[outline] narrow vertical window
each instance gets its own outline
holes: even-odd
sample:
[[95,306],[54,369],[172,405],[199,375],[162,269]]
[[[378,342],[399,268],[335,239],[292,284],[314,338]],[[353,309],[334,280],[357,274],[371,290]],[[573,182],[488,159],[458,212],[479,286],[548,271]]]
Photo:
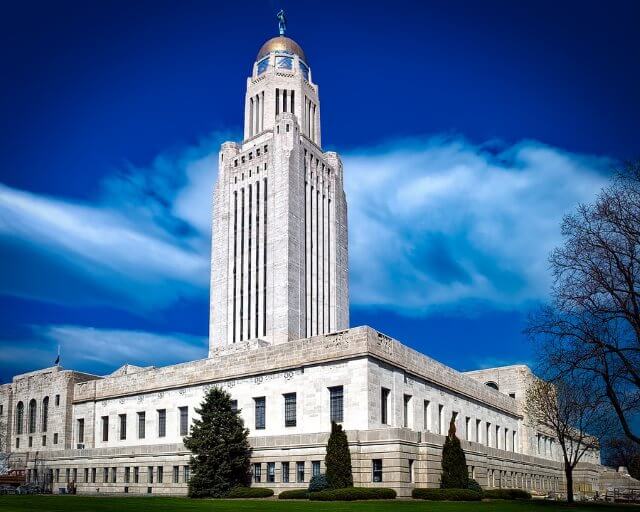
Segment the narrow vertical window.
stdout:
[[471,428],[471,419],[470,417],[466,417],[465,424],[466,441],[472,441]]
[[159,409],[161,410],[157,410],[158,420],[158,437],[165,437],[166,435],[166,409]]
[[146,430],[146,422],[145,424],[146,418],[146,413],[143,411],[137,413],[138,423],[138,437],[139,439],[143,439],[145,438]]
[[263,235],[264,238],[263,243],[263,314],[263,336],[266,336],[267,324],[267,178],[264,178],[264,191],[263,224],[264,222]]
[[279,88],[276,88],[275,97],[275,112],[276,116],[278,116],[280,112],[280,103]]
[[282,482],[287,484],[290,480],[290,466],[289,462],[282,462],[281,464]]
[[19,401],[16,407],[16,433],[19,435],[23,434],[24,424],[24,405],[22,401]]
[[430,401],[428,400],[424,400],[423,405],[424,409],[423,416],[423,422],[424,430],[430,432],[432,427],[431,423],[430,412],[431,412],[430,407]]
[[148,470],[147,474],[148,478],[148,483],[153,483],[153,468],[152,466],[148,466]]
[[408,461],[408,471],[409,481],[410,483],[414,482],[414,460],[410,459]]
[[252,298],[252,264],[251,260],[252,254],[252,228],[253,223],[252,212],[253,208],[252,195],[252,186],[251,183],[248,187],[248,238],[247,271],[248,271],[247,292],[247,326],[248,338],[251,338]]
[[296,481],[299,483],[303,483],[305,478],[305,465],[304,461],[300,461],[296,463]]
[[186,464],[183,468],[183,479],[184,483],[188,483],[190,479],[190,467],[187,465]]
[[103,416],[102,419],[102,440],[103,442],[107,442],[108,440],[109,426],[109,417],[107,416]]
[[295,92],[296,91],[292,90],[290,92],[291,104],[291,108],[290,110],[293,114],[295,111]]
[[444,422],[443,412],[444,406],[439,404],[438,409],[438,433],[442,435],[444,434],[444,429],[443,420]]
[[331,263],[333,259],[331,255],[331,234],[332,230],[331,215],[331,200],[329,197],[328,201],[327,218],[328,226],[327,230],[328,234],[327,247],[328,257],[327,280],[327,291],[328,295],[327,300],[327,317],[328,332],[332,332],[331,319]]
[[130,467],[125,467],[124,470],[124,483],[130,483]]
[[475,442],[480,443],[481,441],[480,436],[481,424],[481,420],[476,418]]
[[237,413],[238,411],[238,401],[236,400],[231,400],[231,409],[233,413]]
[[188,435],[188,406],[184,406],[179,408],[179,423],[180,427],[179,428],[180,436],[184,437]]
[[233,312],[232,339],[234,344],[238,338],[236,327],[237,317],[237,290],[238,286],[237,281],[237,239],[238,235],[237,228],[238,204],[237,191],[234,191],[234,214],[233,227],[234,231],[233,252]]
[[259,463],[254,463],[253,466],[254,470],[253,473],[254,479],[253,479],[255,483],[260,483],[261,481],[261,464]]
[[245,191],[242,187],[241,194],[240,239],[241,240],[240,245],[240,314],[239,319],[240,341],[244,341],[244,328],[243,324],[244,318],[244,258],[245,254],[244,252],[245,244],[244,246],[245,236]]
[[82,418],[77,420],[77,441],[80,445],[84,443],[84,426],[85,428],[84,422],[84,418]]
[[134,467],[134,483],[139,483],[140,474],[139,471],[139,467]]
[[343,422],[343,413],[344,409],[343,404],[343,386],[338,386],[329,388],[330,394],[330,418],[331,422],[339,423]]
[[249,98],[249,137],[253,136],[254,122],[254,102],[253,98]]
[[157,469],[157,482],[159,483],[163,483],[163,468],[162,466],[158,466]]
[[42,432],[47,432],[48,422],[49,397],[48,396],[43,399],[42,406]]
[[282,91],[283,95],[283,112],[287,112],[287,90],[285,89]]
[[321,461],[312,461],[312,476],[319,476],[321,471],[320,462]]
[[372,462],[372,481],[375,482],[382,482],[383,478],[382,459],[373,459]]
[[127,435],[127,418],[126,414],[121,414],[119,415],[120,425],[120,440],[125,440]]
[[410,409],[411,397],[412,396],[404,394],[403,407],[403,425],[405,428],[409,428],[411,423],[410,418]]
[[285,415],[285,427],[292,427],[296,426],[296,393],[289,393],[284,395]]
[[35,399],[31,399],[29,403],[29,409],[28,434],[32,434],[36,432],[36,416],[37,404]]
[[388,399],[390,391],[386,388],[381,388],[381,405],[380,403],[381,411],[381,423],[384,425],[388,424]]
[[256,229],[255,272],[255,308],[254,323],[255,337],[258,338],[259,334],[259,277],[260,241],[260,183],[259,179],[256,183]]
[[267,482],[270,483],[274,483],[275,481],[275,462],[268,462],[267,465]]
[[265,429],[265,423],[266,401],[266,397],[260,397],[254,398],[255,406],[255,430]]

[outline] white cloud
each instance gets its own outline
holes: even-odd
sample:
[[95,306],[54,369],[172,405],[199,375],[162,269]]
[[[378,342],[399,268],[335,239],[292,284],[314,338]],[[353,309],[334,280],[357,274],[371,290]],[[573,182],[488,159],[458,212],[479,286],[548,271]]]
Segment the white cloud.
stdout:
[[422,140],[399,141],[387,146],[349,153],[344,158],[349,215],[350,245],[351,299],[356,306],[380,306],[408,313],[424,313],[434,308],[461,307],[480,302],[499,308],[517,308],[530,301],[545,299],[549,284],[547,257],[552,248],[561,242],[560,227],[561,217],[582,201],[591,201],[603,185],[612,162],[608,159],[573,154],[530,141],[497,150],[471,144],[460,138],[431,138]]
[[[349,152],[343,156],[349,209],[351,300],[358,307],[387,307],[407,314],[421,314],[436,308],[461,307],[481,302],[494,307],[514,308],[545,297],[548,287],[547,254],[560,240],[560,221],[579,201],[590,201],[605,182],[610,160],[573,154],[530,141],[499,149],[471,144],[461,138],[438,138],[402,140],[385,146]],[[0,291],[61,302],[104,302],[139,313],[165,307],[185,296],[207,300],[209,277],[209,249],[212,188],[217,172],[217,150],[223,136],[213,136],[197,145],[158,156],[147,169],[130,166],[106,181],[100,201],[83,203],[32,194],[0,185],[0,241],[4,253],[15,259],[13,267],[0,265]]]

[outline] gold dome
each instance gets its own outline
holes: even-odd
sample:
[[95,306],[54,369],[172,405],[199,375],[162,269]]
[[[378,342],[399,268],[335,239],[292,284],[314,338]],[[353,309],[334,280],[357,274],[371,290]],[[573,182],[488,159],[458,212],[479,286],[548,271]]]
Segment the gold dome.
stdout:
[[306,62],[306,58],[303,50],[296,42],[289,38],[284,36],[278,36],[267,41],[260,49],[257,56],[256,61],[258,61],[272,52],[282,51],[298,55],[302,60]]

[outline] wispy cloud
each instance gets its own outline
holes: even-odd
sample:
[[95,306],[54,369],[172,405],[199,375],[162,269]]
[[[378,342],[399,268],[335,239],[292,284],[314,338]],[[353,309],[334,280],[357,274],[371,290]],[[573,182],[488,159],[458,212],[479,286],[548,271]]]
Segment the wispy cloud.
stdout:
[[562,216],[583,201],[590,201],[604,184],[612,163],[610,159],[574,154],[527,140],[510,147],[474,145],[463,139],[435,137],[427,139],[411,139],[347,154],[344,159],[349,207],[351,296],[353,304],[365,307],[383,307],[411,314],[420,314],[436,308],[466,308],[482,304],[500,308],[518,308],[530,301],[545,299],[549,283],[547,255],[560,241],[560,223]]
[[[608,159],[574,154],[534,142],[522,142],[510,147],[472,144],[461,138],[438,137],[397,141],[388,145],[349,152],[343,156],[349,207],[351,298],[356,307],[385,307],[407,314],[422,314],[436,308],[465,307],[474,302],[502,308],[514,308],[545,297],[548,287],[547,254],[559,241],[560,217],[581,201],[589,201],[604,183],[611,163]],[[216,177],[217,148],[224,137],[215,135],[192,147],[159,155],[147,168],[127,167],[104,182],[104,193],[98,201],[80,203],[57,197],[42,196],[0,185],[0,247],[4,255],[0,271],[0,292],[66,303],[105,303],[139,313],[165,308],[182,297],[206,297],[208,293],[212,186]]]
[[12,344],[4,342],[0,354],[0,366],[25,370],[51,366],[57,352],[57,346],[61,347],[61,361],[64,366],[80,370],[108,373],[125,363],[131,363],[145,366],[150,365],[159,366],[203,358],[207,355],[207,338],[178,333],[152,333],[143,331],[115,329],[101,329],[72,325],[33,326],[31,337]]

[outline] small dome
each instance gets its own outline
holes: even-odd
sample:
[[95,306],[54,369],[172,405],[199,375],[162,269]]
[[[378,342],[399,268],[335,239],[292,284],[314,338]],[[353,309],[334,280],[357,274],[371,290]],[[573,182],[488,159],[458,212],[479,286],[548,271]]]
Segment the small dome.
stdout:
[[270,53],[279,51],[286,52],[298,55],[302,60],[306,62],[306,58],[303,50],[296,42],[289,38],[284,36],[277,36],[267,41],[261,48],[258,53],[256,60],[258,61]]

